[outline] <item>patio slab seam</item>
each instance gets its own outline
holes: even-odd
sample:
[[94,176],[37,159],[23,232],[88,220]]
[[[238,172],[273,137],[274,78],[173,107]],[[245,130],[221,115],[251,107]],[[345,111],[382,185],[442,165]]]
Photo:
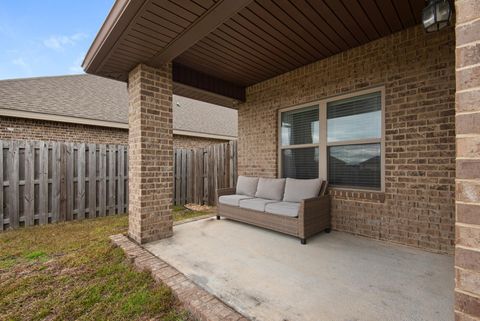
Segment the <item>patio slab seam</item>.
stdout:
[[203,321],[218,321],[222,320],[229,321],[246,321],[250,320],[238,312],[217,297],[197,285],[182,273],[144,248],[132,241],[126,236],[122,234],[117,234],[110,237],[113,244],[121,248],[124,252],[126,256],[138,270],[150,272],[157,282],[161,282],[167,285],[172,291],[175,296],[182,304],[196,318]]

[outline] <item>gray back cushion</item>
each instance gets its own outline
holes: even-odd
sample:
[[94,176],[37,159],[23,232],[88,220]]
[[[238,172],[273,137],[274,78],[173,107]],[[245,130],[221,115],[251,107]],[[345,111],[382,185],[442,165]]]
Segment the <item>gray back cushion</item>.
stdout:
[[258,184],[257,190],[255,196],[255,197],[273,200],[282,200],[283,195],[285,186],[285,179],[278,179],[260,178]]
[[254,197],[257,190],[257,187],[259,179],[260,178],[254,177],[239,176],[237,181],[236,194],[240,195],[244,195]]
[[301,200],[319,196],[318,195],[321,187],[322,180],[318,179],[298,179],[286,178],[285,192],[283,197],[283,201],[288,202],[301,202]]

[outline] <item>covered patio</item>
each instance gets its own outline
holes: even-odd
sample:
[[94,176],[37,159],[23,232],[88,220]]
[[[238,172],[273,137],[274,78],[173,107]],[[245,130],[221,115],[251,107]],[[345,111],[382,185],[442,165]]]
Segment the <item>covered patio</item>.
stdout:
[[145,248],[168,263],[205,289],[219,298],[251,320],[291,321],[310,320],[340,321],[351,320],[402,320],[443,321],[453,320],[453,299],[454,277],[453,260],[452,256],[430,253],[420,250],[355,236],[341,232],[319,235],[309,240],[308,246],[300,246],[292,237],[228,220],[210,218],[174,226],[174,237],[146,244]]
[[[348,320],[448,320],[476,320],[480,318],[480,130],[480,63],[478,52],[480,37],[480,3],[475,0],[456,0],[450,25],[427,34],[421,24],[424,0],[351,1],[323,0],[282,1],[258,0],[169,0],[117,0],[86,56],[83,66],[85,72],[129,82],[129,238],[153,251],[201,284],[253,317],[269,320],[262,308],[281,309],[275,317],[296,318],[303,310],[305,319]],[[171,208],[173,181],[172,93],[238,109],[238,175],[272,178],[319,178],[330,181],[332,235],[320,234],[304,247],[287,237],[230,221],[200,221],[173,228]],[[272,277],[279,278],[290,269],[306,269],[301,279],[290,275],[280,283],[307,302],[323,302],[309,307],[297,304],[288,310],[290,294],[279,289],[258,288],[261,303],[255,306],[255,298],[237,300],[223,275],[236,282],[232,288],[250,278],[233,272],[260,260],[257,278],[261,278],[262,267],[279,268]],[[247,243],[257,239],[256,245],[245,249],[234,233],[245,233]],[[280,263],[296,256],[300,257],[290,265]],[[257,295],[246,288],[240,290],[241,295]],[[284,297],[274,305],[276,293]],[[226,260],[216,251],[223,248]],[[194,245],[195,235],[202,241]]]

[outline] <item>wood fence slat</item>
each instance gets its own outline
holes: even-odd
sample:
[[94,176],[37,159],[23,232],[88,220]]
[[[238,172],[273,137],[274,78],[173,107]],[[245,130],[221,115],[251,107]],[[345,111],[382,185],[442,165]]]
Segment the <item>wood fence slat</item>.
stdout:
[[63,223],[66,219],[66,214],[68,210],[67,205],[67,145],[64,143],[59,143],[60,149],[59,159],[60,167],[60,194],[59,215],[58,220]]
[[4,227],[4,198],[4,190],[3,192],[4,186],[4,175],[3,171],[4,167],[4,145],[3,141],[0,140],[0,231],[3,231]]
[[99,147],[99,158],[100,156],[99,163],[99,216],[103,216],[102,217],[106,215],[106,203],[107,199],[106,188],[106,147],[103,143]]
[[208,182],[209,174],[209,149],[208,147],[204,149],[203,160],[203,204],[208,204],[209,202],[208,198],[209,188],[209,180]]
[[77,196],[74,193],[74,145],[71,143],[65,143],[66,153],[66,208],[65,219],[68,221],[73,220],[74,208],[74,200]]
[[182,204],[181,203],[181,149],[176,149],[174,154],[175,158],[175,170],[174,168],[175,174],[174,176],[175,182],[174,186],[175,190],[175,196],[174,201],[176,205]]
[[89,201],[88,206],[89,204],[89,217],[94,218],[97,216],[96,213],[97,204],[96,203],[97,190],[96,161],[97,154],[96,149],[96,144],[89,144],[88,146],[89,150],[88,154],[89,160],[88,164],[89,166],[88,175],[89,173],[89,189],[88,191],[89,195],[88,199]]
[[124,182],[125,184],[124,177],[124,146],[118,146],[118,184],[117,182],[118,190],[118,197],[117,201],[118,205],[118,213],[124,213],[125,211],[124,196]]
[[114,145],[109,145],[109,185],[108,206],[108,211],[109,215],[115,214],[115,186],[116,180],[115,176],[116,154],[116,149]]
[[39,142],[39,225],[48,224],[48,144],[45,142]]
[[11,228],[17,228],[19,225],[19,193],[18,189],[19,165],[19,147],[17,141],[12,141],[9,152],[8,170],[9,180],[9,196],[10,200],[9,217],[9,223]]
[[30,226],[34,225],[34,149],[35,147],[33,142],[27,141],[25,147],[25,175],[24,198],[24,218],[25,226]]
[[203,163],[204,157],[204,149],[202,148],[198,150],[197,151],[197,166],[196,170],[197,188],[196,196],[197,198],[196,203],[202,205],[204,204],[204,167]]
[[213,173],[209,179],[210,183],[209,190],[209,203],[207,204],[212,204],[214,200],[213,198],[213,194],[214,194],[217,188],[218,175],[217,154],[218,146],[214,145],[212,147],[212,152],[210,155],[210,159],[211,173]]
[[125,183],[125,201],[124,199],[125,205],[125,210],[126,214],[128,212],[129,196],[129,187],[128,189],[129,183],[129,159],[128,148],[125,148],[125,175],[124,179]]
[[186,204],[187,202],[187,158],[186,160],[187,151],[186,149],[182,149],[181,172],[182,172],[181,185],[182,183],[181,192],[181,198],[182,204]]
[[193,165],[193,151],[194,150],[190,149],[187,152],[187,170],[186,174],[187,178],[187,203],[192,203],[194,202],[193,198],[194,180],[194,173],[195,169]]
[[85,219],[85,197],[86,199],[85,183],[86,163],[85,165],[86,148],[85,144],[82,143],[77,145],[78,146],[77,161],[77,174],[78,172],[77,181],[77,203],[78,212],[77,219],[81,220]]
[[53,222],[57,222],[59,218],[60,206],[60,146],[57,142],[52,145],[52,197],[52,206],[51,210],[52,214],[51,221]]

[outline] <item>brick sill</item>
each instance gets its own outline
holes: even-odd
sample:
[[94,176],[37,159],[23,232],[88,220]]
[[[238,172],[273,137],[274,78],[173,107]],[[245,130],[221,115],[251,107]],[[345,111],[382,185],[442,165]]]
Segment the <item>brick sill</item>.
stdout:
[[334,188],[330,188],[329,193],[332,197],[336,199],[357,200],[367,201],[377,203],[385,203],[385,192],[372,191],[358,190],[352,189]]

